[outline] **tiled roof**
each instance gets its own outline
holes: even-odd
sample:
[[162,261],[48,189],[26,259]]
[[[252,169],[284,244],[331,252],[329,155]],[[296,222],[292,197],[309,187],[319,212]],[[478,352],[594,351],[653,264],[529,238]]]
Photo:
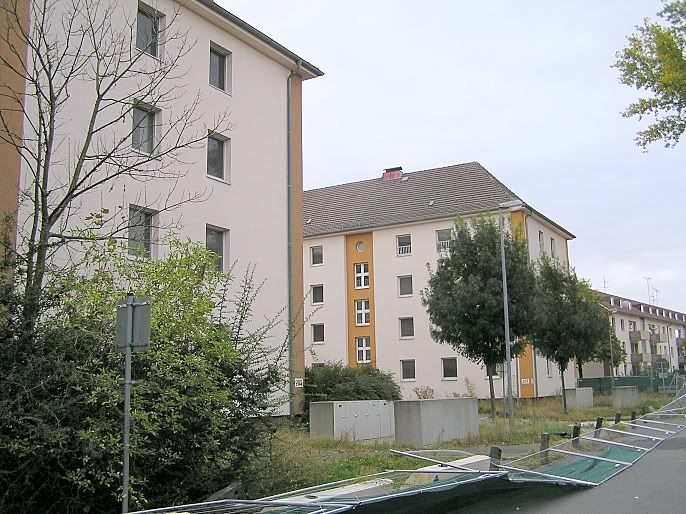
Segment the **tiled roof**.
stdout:
[[[497,210],[500,203],[521,199],[476,161],[450,166],[401,174],[402,178],[387,180],[378,178],[304,191],[304,237],[375,228],[385,226],[446,218]],[[571,237],[575,236],[538,213],[547,221]]]

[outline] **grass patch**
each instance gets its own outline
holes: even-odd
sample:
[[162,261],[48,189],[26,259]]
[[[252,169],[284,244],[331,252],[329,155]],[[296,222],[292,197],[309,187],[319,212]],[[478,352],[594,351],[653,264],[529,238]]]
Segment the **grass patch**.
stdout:
[[[595,420],[598,416],[613,420],[617,410],[612,407],[611,395],[603,395],[594,397],[594,407],[582,409],[570,409],[566,416],[563,412],[561,396],[534,400],[524,399],[517,401],[515,407],[515,419],[555,421],[586,421]],[[655,393],[640,393],[640,404],[634,408],[619,409],[623,418],[629,417],[633,409],[640,415],[647,413],[651,408],[656,410],[668,403],[673,399],[671,395],[667,395]],[[481,415],[490,415],[490,400],[479,400],[479,411]],[[504,400],[496,400],[496,406],[497,416],[505,416]]]
[[[380,472],[390,469],[415,469],[429,464],[416,459],[390,454],[390,449],[416,449],[389,442],[365,443],[310,438],[306,425],[294,425],[284,422],[277,425],[271,437],[265,442],[260,453],[252,460],[252,470],[243,480],[247,496],[252,499],[312,486]],[[499,417],[494,421],[487,417],[480,422],[480,435],[454,441],[440,442],[435,449],[458,449],[495,446],[506,446],[539,444],[542,432],[564,432],[571,433],[574,422],[595,420],[599,416],[605,417],[606,423],[612,423],[615,413],[609,396],[595,397],[595,408],[570,410],[569,415],[563,415],[560,397],[538,400],[520,400],[516,407],[515,422],[511,432],[504,417],[504,406],[502,400],[497,402]],[[648,411],[650,407],[657,409],[670,401],[672,397],[653,393],[641,393],[641,404],[634,409],[623,409],[621,418],[627,421],[632,410],[636,410],[639,415]],[[514,458],[530,453],[531,447],[522,447],[520,451],[507,451],[503,458]],[[483,416],[490,412],[489,400],[481,400],[478,405]],[[563,438],[551,436],[551,445],[559,442]]]

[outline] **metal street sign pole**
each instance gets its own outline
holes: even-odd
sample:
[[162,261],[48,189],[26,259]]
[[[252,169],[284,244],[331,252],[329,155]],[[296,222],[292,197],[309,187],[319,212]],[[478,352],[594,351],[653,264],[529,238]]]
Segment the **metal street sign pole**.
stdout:
[[123,483],[122,506],[122,514],[128,513],[129,487],[129,446],[130,424],[131,377],[131,364],[133,337],[133,311],[134,295],[128,294],[126,301],[126,312],[127,322],[125,354],[124,404],[124,423],[123,446]]
[[501,209],[500,216],[500,230],[502,277],[505,333],[506,375],[507,383],[506,404],[507,416],[510,429],[513,427],[513,409],[512,386],[511,363],[511,348],[509,318],[507,280],[506,264],[505,257],[504,232],[504,216]]
[[122,513],[129,513],[129,482],[130,424],[131,395],[132,379],[132,351],[148,351],[150,340],[150,330],[151,302],[150,298],[135,298],[130,292],[124,301],[117,304],[117,314],[115,338],[115,350],[124,353],[125,357],[124,384],[124,414],[122,491]]

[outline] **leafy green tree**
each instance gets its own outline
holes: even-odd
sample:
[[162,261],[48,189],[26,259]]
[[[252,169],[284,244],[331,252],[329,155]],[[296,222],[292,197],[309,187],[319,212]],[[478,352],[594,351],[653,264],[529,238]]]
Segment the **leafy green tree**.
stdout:
[[607,341],[609,333],[609,324],[606,312],[599,304],[597,294],[591,288],[589,283],[578,278],[575,272],[559,265],[557,261],[544,257],[539,261],[531,329],[531,335],[537,351],[542,355],[557,364],[561,373],[563,408],[567,414],[564,374],[571,360],[576,359],[586,362],[593,359],[603,340]]
[[681,0],[666,1],[664,7],[658,14],[664,23],[660,24],[648,19],[628,38],[629,44],[617,54],[615,66],[620,72],[621,82],[649,94],[630,105],[624,113],[624,117],[650,117],[655,119],[646,129],[638,132],[636,139],[637,144],[645,148],[648,144],[661,140],[669,147],[676,145],[686,129],[686,0]]
[[114,352],[115,303],[129,292],[153,297],[150,352],[134,353],[133,370],[131,452],[132,504],[138,507],[168,505],[203,499],[242,475],[259,447],[263,433],[280,398],[274,396],[284,383],[284,346],[266,344],[278,320],[269,320],[261,325],[250,321],[251,306],[259,290],[249,273],[240,284],[232,286],[231,276],[215,271],[216,255],[193,244],[172,243],[171,254],[163,260],[128,260],[114,244],[88,259],[89,277],[69,275],[52,279],[43,297],[51,300],[51,306],[41,316],[29,339],[18,333],[22,299],[16,288],[5,287],[2,292],[8,315],[0,318],[0,488],[0,512],[115,512],[121,495],[122,355]]
[[305,369],[305,415],[309,417],[309,402],[314,401],[376,400],[387,400],[391,401],[401,399],[400,387],[394,379],[392,374],[369,366],[361,366],[354,368],[347,367],[340,363],[330,363]]
[[[627,354],[621,341],[617,337],[613,330],[611,334],[608,338],[602,339],[596,347],[592,360],[599,361],[610,367],[613,363],[615,368],[626,362]],[[612,351],[610,351],[610,344],[612,344]]]
[[[435,341],[450,345],[459,353],[471,361],[485,364],[489,381],[491,404],[491,415],[495,416],[495,397],[493,377],[496,366],[505,361],[505,342],[500,240],[499,228],[493,218],[476,218],[468,224],[463,220],[457,219],[448,253],[439,259],[435,272],[431,271],[427,287],[422,293],[422,301],[428,312],[431,324],[431,334]],[[514,358],[524,351],[524,345],[520,338],[529,333],[529,320],[532,314],[532,299],[535,288],[535,277],[529,259],[526,241],[517,235],[505,234],[505,249],[508,286],[510,332],[513,342],[511,350]]]

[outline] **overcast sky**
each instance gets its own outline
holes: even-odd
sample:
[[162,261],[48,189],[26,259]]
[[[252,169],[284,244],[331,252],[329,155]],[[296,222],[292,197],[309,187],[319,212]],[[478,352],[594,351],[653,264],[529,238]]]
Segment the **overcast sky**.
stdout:
[[480,162],[527,202],[578,236],[570,245],[570,260],[580,276],[590,279],[595,288],[647,302],[646,276],[651,277],[660,305],[686,312],[686,217],[686,140],[676,150],[653,144],[646,154],[632,142],[640,122],[622,118],[620,113],[637,93],[618,82],[618,72],[610,67],[628,35],[647,16],[654,17],[662,4],[657,0],[552,2],[548,1],[430,1],[218,0],[224,7],[322,69],[327,75],[304,84],[305,189],[380,176],[383,168],[399,165],[410,171],[470,161]]

